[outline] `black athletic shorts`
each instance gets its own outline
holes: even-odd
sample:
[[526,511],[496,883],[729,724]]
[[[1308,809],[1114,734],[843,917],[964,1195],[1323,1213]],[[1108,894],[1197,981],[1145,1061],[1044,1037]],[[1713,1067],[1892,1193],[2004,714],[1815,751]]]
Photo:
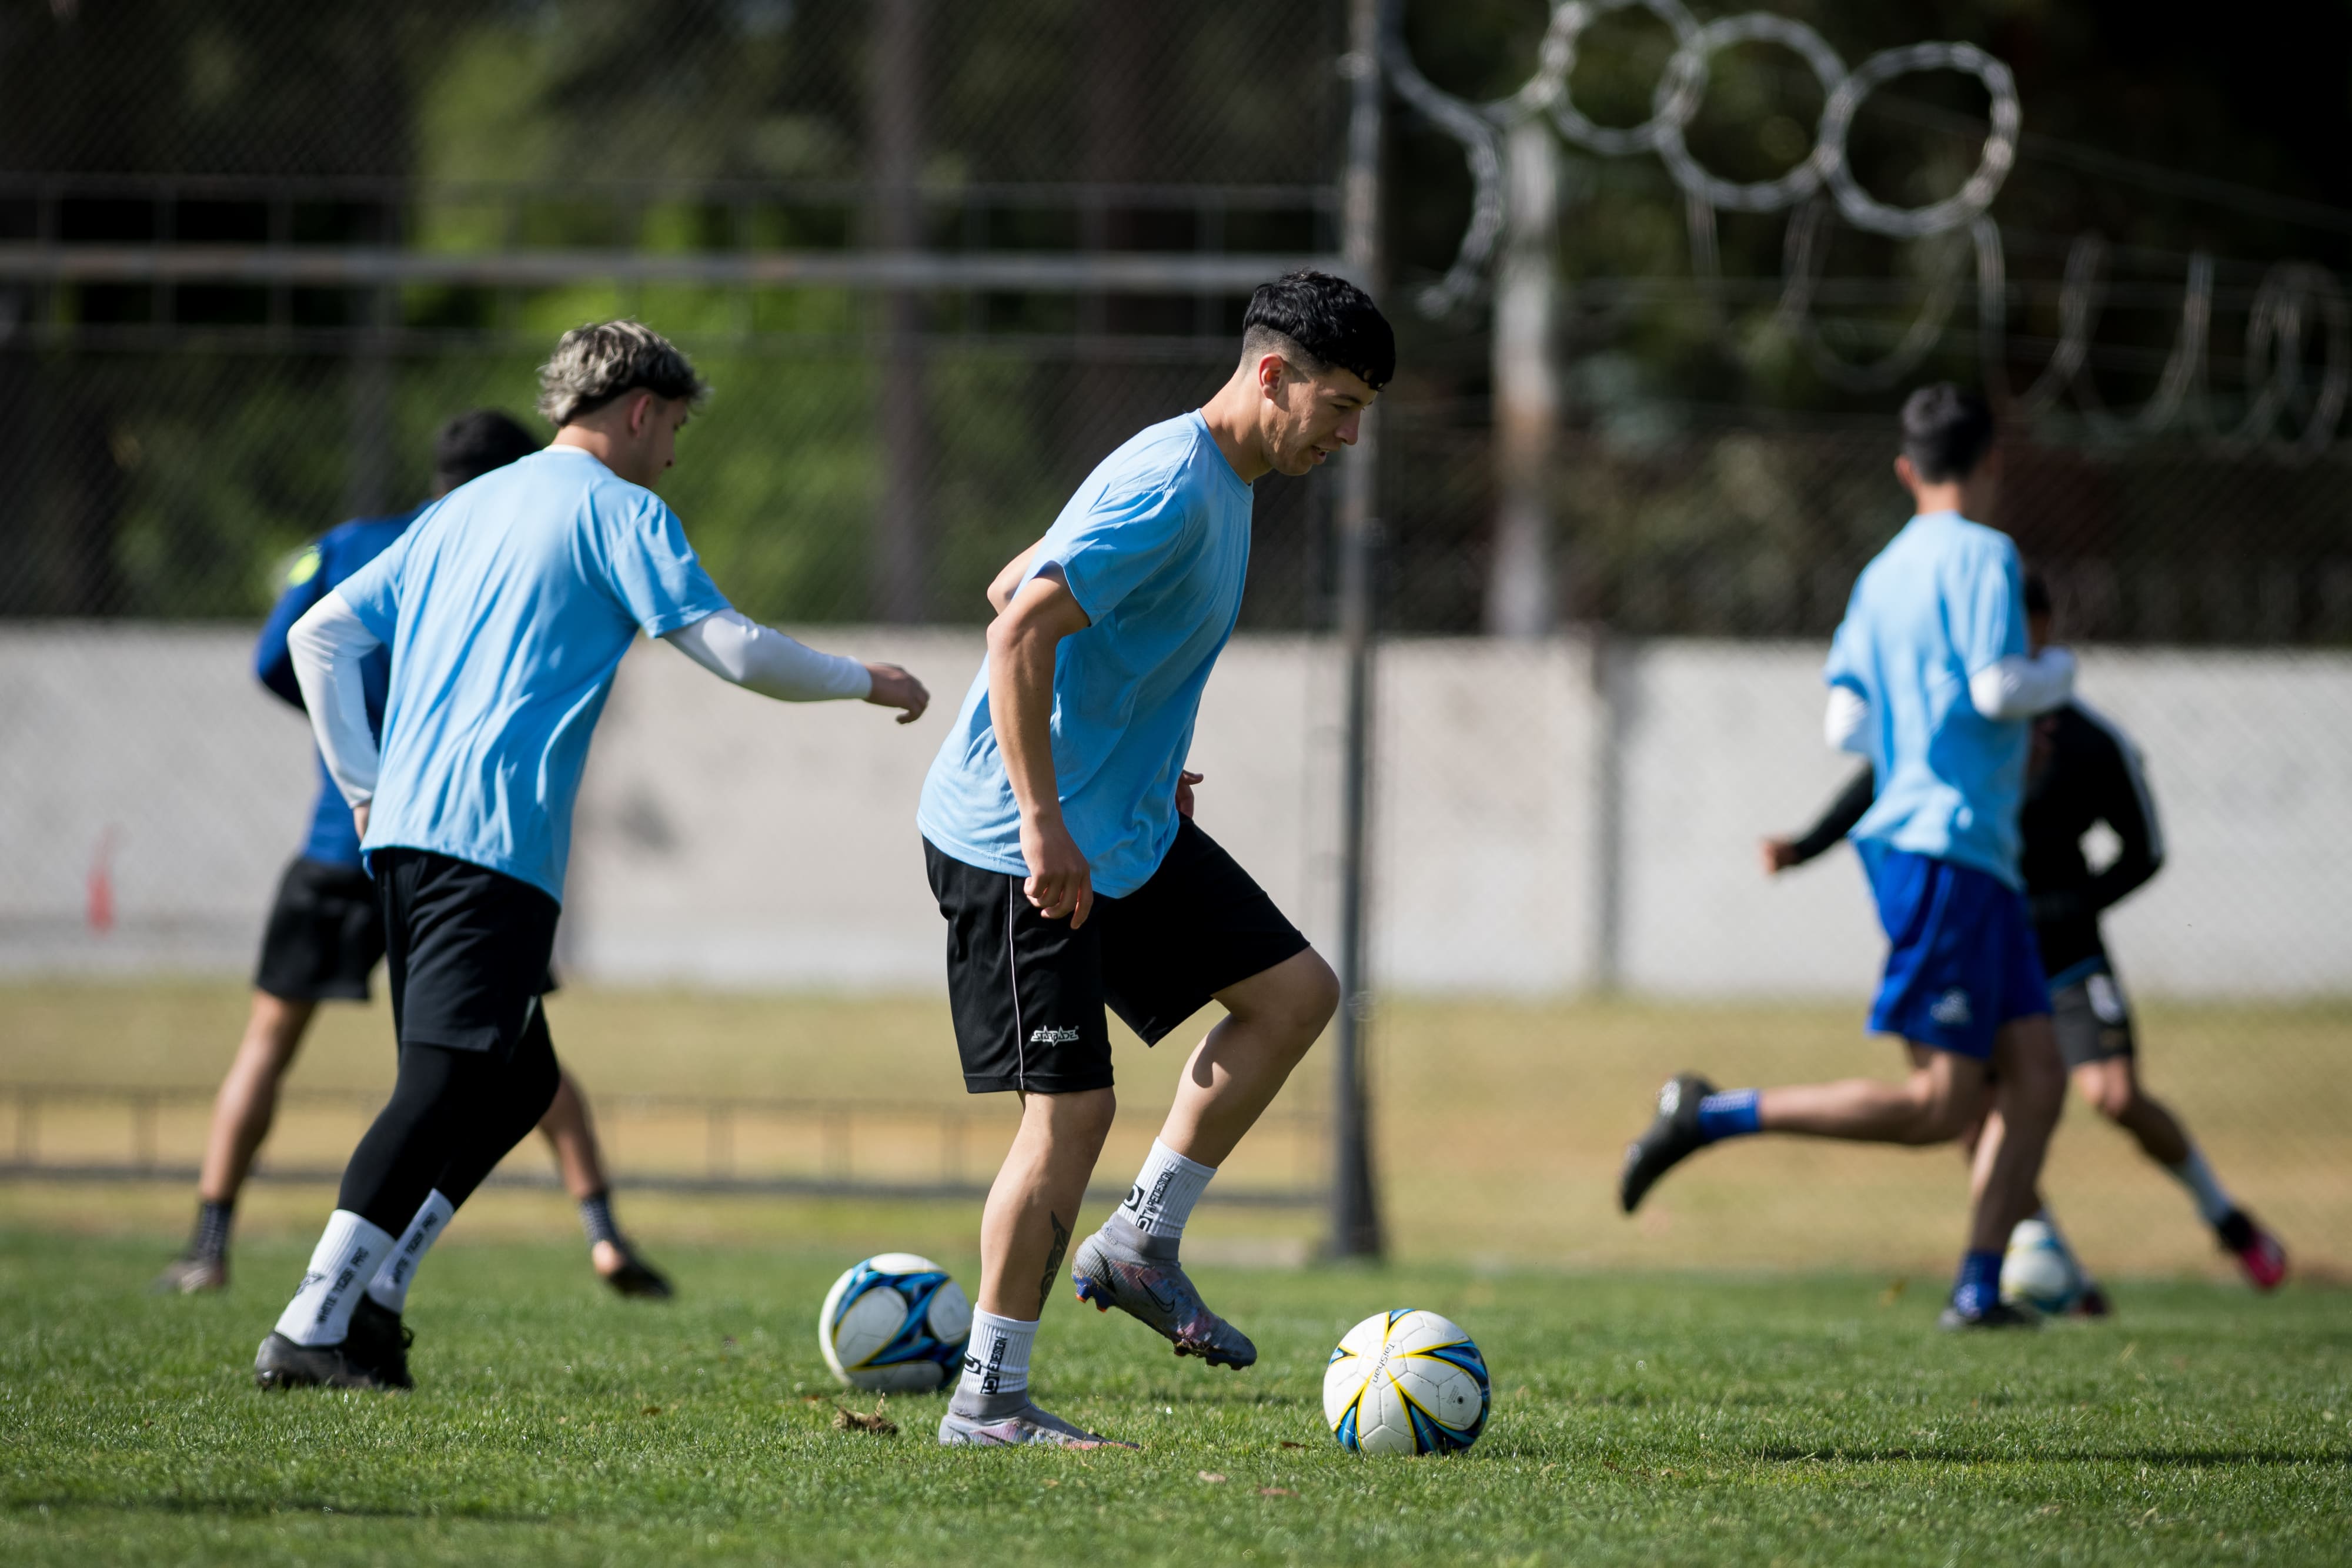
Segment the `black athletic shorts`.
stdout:
[[371,973],[386,950],[376,885],[362,869],[298,857],[286,869],[268,921],[255,981],[256,988],[286,1000],[369,999]]
[[410,849],[376,850],[371,859],[383,907],[389,982],[397,1041],[507,1056],[537,1012],[539,997],[553,987],[549,969],[560,906],[551,895],[521,881],[436,852]]
[[2053,1020],[2061,1051],[2069,1071],[2092,1062],[2134,1056],[2136,1046],[2128,1001],[2111,968],[2102,961],[2093,961],[2066,971],[2052,988]]
[[955,1029],[968,1092],[1078,1092],[1113,1085],[1107,1006],[1150,1045],[1208,1003],[1218,991],[1280,964],[1310,946],[1243,869],[1187,818],[1160,867],[1143,885],[1122,898],[1097,897],[1083,927],[1042,916],[1023,894],[1024,877],[971,866],[925,842],[929,882],[948,926],[948,978]]

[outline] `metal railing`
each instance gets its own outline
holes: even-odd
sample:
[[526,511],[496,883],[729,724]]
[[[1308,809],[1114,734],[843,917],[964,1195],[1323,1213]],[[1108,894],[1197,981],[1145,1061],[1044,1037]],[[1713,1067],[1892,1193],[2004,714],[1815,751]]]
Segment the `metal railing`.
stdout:
[[[667,1094],[599,1095],[593,1111],[615,1185],[633,1190],[714,1195],[971,1199],[986,1195],[989,1172],[972,1167],[990,1137],[1009,1138],[1012,1119],[997,1103],[952,1103],[876,1099],[796,1099]],[[142,1087],[19,1082],[0,1085],[0,1102],[8,1103],[6,1158],[0,1160],[0,1181],[193,1183],[197,1166],[163,1136],[166,1115],[207,1109],[215,1091],[198,1085]],[[1268,1113],[1252,1141],[1258,1150],[1209,1195],[1220,1203],[1252,1207],[1304,1208],[1321,1206],[1326,1118],[1314,1107],[1276,1107]],[[286,1112],[337,1110],[362,1125],[383,1104],[382,1091],[293,1088],[281,1092],[278,1139],[286,1136]],[[330,1185],[341,1177],[340,1165],[278,1162],[266,1145],[248,1179],[287,1185]],[[511,1158],[490,1179],[498,1186],[543,1188],[556,1184],[552,1171]],[[68,1138],[45,1140],[53,1112],[68,1122]],[[1103,1186],[1088,1197],[1116,1201],[1125,1187]],[[1289,1144],[1286,1161],[1269,1151],[1277,1142]],[[633,1164],[627,1155],[642,1148],[653,1155]]]

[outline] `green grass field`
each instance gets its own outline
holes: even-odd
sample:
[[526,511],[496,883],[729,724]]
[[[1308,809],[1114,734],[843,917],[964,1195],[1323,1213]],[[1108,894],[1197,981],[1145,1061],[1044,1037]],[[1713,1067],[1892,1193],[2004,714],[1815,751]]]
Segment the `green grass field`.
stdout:
[[[2118,1322],[1958,1341],[1932,1329],[1936,1289],[1889,1293],[1881,1277],[1639,1276],[1462,1270],[1201,1270],[1203,1290],[1258,1338],[1265,1360],[1242,1375],[1178,1362],[1139,1325],[1055,1301],[1038,1351],[1041,1393],[1070,1416],[1143,1444],[1141,1454],[942,1451],[932,1443],[938,1397],[892,1399],[896,1437],[839,1432],[811,1323],[854,1234],[823,1249],[672,1249],[683,1296],[666,1307],[614,1301],[589,1284],[575,1244],[453,1245],[435,1254],[412,1304],[419,1390],[412,1396],[259,1395],[246,1370],[304,1254],[290,1241],[248,1245],[234,1289],[209,1300],[142,1295],[161,1237],[68,1237],[17,1228],[0,1232],[0,1542],[12,1564],[817,1562],[1191,1563],[1236,1561],[1857,1563],[2324,1563],[2352,1559],[2352,1315],[2341,1292],[2294,1289],[2269,1301],[2203,1282],[2138,1286]],[[1365,1460],[1339,1453],[1319,1425],[1319,1369],[1331,1343],[1358,1316],[1397,1303],[1440,1309],[1473,1331],[1494,1368],[1495,1412],[1476,1448],[1451,1460]]]

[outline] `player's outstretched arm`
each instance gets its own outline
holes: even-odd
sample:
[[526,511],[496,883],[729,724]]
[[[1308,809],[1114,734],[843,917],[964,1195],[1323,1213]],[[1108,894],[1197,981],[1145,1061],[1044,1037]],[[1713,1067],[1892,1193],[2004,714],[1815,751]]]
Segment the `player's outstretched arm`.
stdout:
[[1762,858],[1768,874],[1807,863],[1840,842],[1867,812],[1874,799],[1875,776],[1874,768],[1866,764],[1852,779],[1816,822],[1797,839],[1767,838],[1762,844]]
[[988,629],[989,695],[992,727],[1021,816],[1020,838],[1028,873],[1024,891],[1032,904],[1048,918],[1070,918],[1074,930],[1084,925],[1093,903],[1089,867],[1063,821],[1052,749],[1050,724],[1056,654],[1060,641],[1092,623],[1054,566],[1024,583]]
[[663,639],[719,677],[781,701],[860,700],[900,710],[898,723],[911,723],[928,706],[929,693],[919,681],[896,664],[868,664],[812,649],[783,633],[752,622],[730,607],[667,634]]
[[329,591],[294,623],[286,637],[294,674],[320,754],[339,790],[364,828],[363,811],[373,796],[380,763],[378,745],[368,717],[361,662],[382,644],[339,591]]
[[2010,654],[1972,673],[1969,682],[1971,704],[1981,716],[1998,722],[2017,722],[2059,707],[2070,699],[2076,663],[2071,650],[2053,645],[2032,656]]

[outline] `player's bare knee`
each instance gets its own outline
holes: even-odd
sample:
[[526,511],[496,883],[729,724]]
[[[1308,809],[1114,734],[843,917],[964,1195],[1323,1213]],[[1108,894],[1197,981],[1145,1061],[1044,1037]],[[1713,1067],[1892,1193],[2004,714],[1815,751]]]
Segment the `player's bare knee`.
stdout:
[[1328,964],[1310,950],[1303,954],[1298,975],[1290,993],[1287,1033],[1296,1040],[1297,1051],[1303,1054],[1321,1034],[1335,1015],[1341,998],[1339,981]]

